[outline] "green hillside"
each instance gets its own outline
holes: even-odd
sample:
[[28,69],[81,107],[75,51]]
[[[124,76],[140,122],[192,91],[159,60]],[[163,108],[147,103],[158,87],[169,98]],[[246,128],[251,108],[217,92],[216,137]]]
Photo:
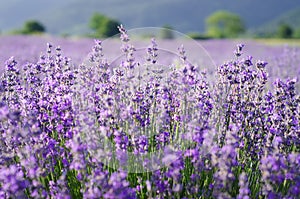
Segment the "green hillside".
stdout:
[[257,32],[260,34],[271,34],[271,35],[276,33],[277,29],[280,24],[287,24],[293,28],[294,29],[300,29],[300,7],[298,7],[296,8],[286,12],[264,24],[255,30],[252,30]]

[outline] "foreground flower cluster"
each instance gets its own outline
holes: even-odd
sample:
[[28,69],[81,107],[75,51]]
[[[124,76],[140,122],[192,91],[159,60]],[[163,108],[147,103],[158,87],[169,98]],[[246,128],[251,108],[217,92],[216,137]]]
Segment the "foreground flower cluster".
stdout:
[[159,50],[154,38],[147,49],[144,63],[136,62],[134,55],[135,49],[132,45],[125,29],[119,26],[121,35],[123,58],[121,64],[108,63],[103,54],[101,41],[96,41],[88,61],[76,67],[71,64],[70,60],[62,55],[60,46],[54,50],[50,43],[46,52],[37,63],[26,64],[22,69],[12,57],[6,63],[6,69],[1,78],[0,93],[0,198],[297,198],[300,193],[300,104],[300,97],[295,88],[296,78],[283,81],[279,79],[274,82],[274,90],[268,90],[266,86],[268,78],[265,68],[268,64],[263,61],[254,61],[251,56],[247,57],[242,56],[243,45],[238,45],[233,60],[218,67],[216,83],[211,85],[202,69],[189,63],[184,48],[177,49],[182,63],[162,67],[157,61]]

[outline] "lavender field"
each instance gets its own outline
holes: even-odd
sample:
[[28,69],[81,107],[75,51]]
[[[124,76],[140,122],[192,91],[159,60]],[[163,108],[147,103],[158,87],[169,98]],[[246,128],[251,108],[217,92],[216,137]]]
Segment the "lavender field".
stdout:
[[[178,47],[184,45],[188,50],[189,61],[190,60],[200,65],[204,69],[215,73],[217,67],[227,61],[231,60],[236,44],[241,43],[246,44],[245,55],[250,55],[258,59],[265,60],[269,63],[266,69],[268,71],[270,83],[274,82],[278,78],[286,79],[290,77],[300,77],[300,58],[299,54],[300,48],[299,46],[290,46],[285,44],[273,46],[269,45],[265,45],[254,40],[225,40],[227,39],[219,40],[214,40],[195,41],[191,40],[167,41],[164,40],[158,41],[160,48],[164,48],[176,53]],[[41,54],[45,52],[47,47],[46,43],[50,43],[55,46],[60,46],[62,49],[63,55],[69,58],[73,65],[79,65],[87,58],[92,46],[94,45],[94,40],[85,38],[63,38],[51,36],[41,36],[19,35],[13,36],[0,36],[0,64],[1,62],[0,72],[5,69],[4,65],[6,60],[13,56],[18,61],[18,65],[21,66],[27,63],[34,63],[38,61]],[[103,43],[104,52],[106,57],[112,60],[122,54],[120,48],[121,42],[117,39],[106,39]],[[134,46],[135,45],[146,47],[150,44],[150,39],[146,39],[144,40],[135,40]],[[198,63],[201,58],[208,60],[204,65]],[[161,60],[167,57],[162,55]]]
[[130,37],[121,25],[119,37],[102,41],[90,39],[70,39],[46,36],[0,36],[1,79],[0,84],[0,198],[217,198],[236,198],[240,199],[255,198],[299,198],[300,190],[300,99],[299,91],[300,65],[299,47],[269,46],[250,40],[208,40],[202,41],[145,39],[138,41]]

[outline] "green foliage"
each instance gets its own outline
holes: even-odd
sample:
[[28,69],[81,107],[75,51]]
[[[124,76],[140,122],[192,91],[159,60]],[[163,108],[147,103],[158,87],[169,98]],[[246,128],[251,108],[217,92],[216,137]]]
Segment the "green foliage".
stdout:
[[236,37],[240,34],[245,32],[245,26],[243,22],[239,16],[235,14],[225,11],[217,11],[206,18],[206,21],[207,35],[217,38],[229,38]]
[[66,177],[67,177],[68,186],[70,190],[70,196],[71,194],[72,198],[76,198],[79,199],[83,198],[81,191],[82,185],[79,180],[78,180],[76,176],[77,176],[77,172],[74,170],[69,170]]
[[295,38],[300,39],[300,28],[298,28],[294,31],[293,36]]
[[118,21],[107,17],[106,16],[99,13],[94,13],[90,20],[89,25],[90,28],[95,31],[95,36],[98,37],[110,37],[115,35],[119,33],[118,29],[117,27],[121,24]]
[[210,39],[210,37],[204,34],[202,34],[195,32],[190,33],[186,34],[193,39],[198,40],[203,40]]
[[160,33],[160,37],[163,39],[174,39],[173,29],[172,27],[168,25],[164,25],[162,28],[162,29]]
[[23,27],[20,31],[21,34],[31,34],[42,33],[46,31],[46,30],[43,24],[42,24],[38,21],[34,20],[30,20],[25,22]]
[[30,20],[26,21],[21,29],[18,29],[10,31],[10,34],[40,34],[45,32],[46,30],[45,26],[40,22],[35,20]]
[[280,38],[291,38],[293,35],[293,31],[292,27],[287,24],[282,24],[278,26],[277,35]]

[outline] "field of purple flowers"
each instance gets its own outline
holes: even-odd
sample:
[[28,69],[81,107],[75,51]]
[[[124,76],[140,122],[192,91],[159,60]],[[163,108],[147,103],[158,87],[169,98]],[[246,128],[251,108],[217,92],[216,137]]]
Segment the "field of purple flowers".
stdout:
[[[173,41],[158,41],[152,39],[144,50],[144,56],[137,56],[137,48],[133,44],[125,29],[120,26],[120,41],[111,41],[108,45],[98,40],[94,42],[88,39],[75,41],[55,38],[14,36],[0,37],[0,46],[2,70],[0,85],[0,198],[201,198],[298,198],[300,193],[300,98],[297,80],[300,76],[300,61],[298,48],[270,47],[248,41],[243,44],[235,45],[233,41],[203,41],[202,45],[210,55],[211,60],[198,65],[193,63],[198,57],[197,50],[187,51],[189,43],[174,47],[172,55],[177,54],[179,60],[167,62],[168,57],[166,52],[160,48],[160,42],[164,44]],[[118,59],[112,59],[119,54],[108,47],[121,45],[121,55]],[[43,46],[47,47],[46,52],[40,53]],[[53,46],[47,41],[61,46]]]

